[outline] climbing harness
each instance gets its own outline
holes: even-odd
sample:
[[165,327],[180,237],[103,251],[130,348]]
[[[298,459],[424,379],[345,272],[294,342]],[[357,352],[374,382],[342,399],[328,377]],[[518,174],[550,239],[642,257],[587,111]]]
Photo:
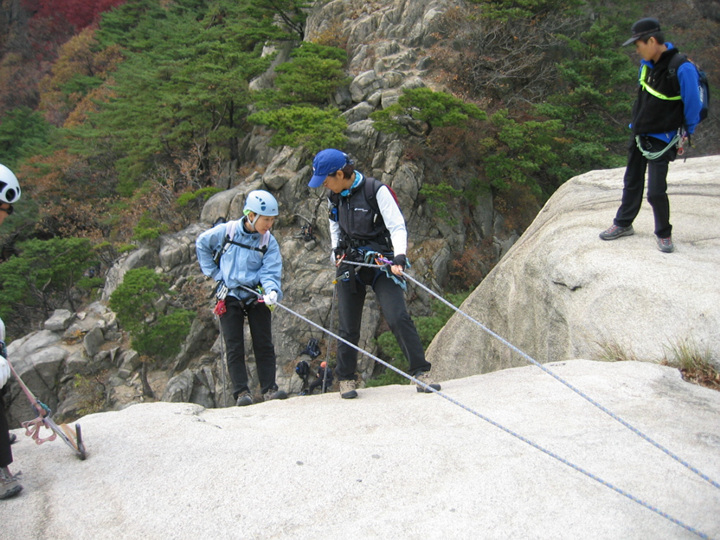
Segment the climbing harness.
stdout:
[[[430,294],[458,313],[463,316],[522,357],[564,385],[637,435],[651,444],[682,465],[715,487],[720,489],[720,483],[712,479],[684,460],[627,422],[549,369],[484,325],[443,298],[439,295],[415,279],[403,272],[404,277]],[[392,265],[392,261],[385,259],[378,259],[379,263]]]
[[[422,388],[427,392],[432,392],[501,430],[593,480],[605,486],[686,530],[704,539],[711,539],[708,535],[688,525],[667,513],[607,481],[551,451],[495,421],[490,418],[423,382],[363,349],[298,313],[277,301],[276,305],[303,321],[365,355],[382,365],[394,371]],[[257,291],[241,286],[248,291],[258,295]],[[354,263],[362,266],[366,263]],[[418,283],[412,278],[413,283]]]
[[[358,248],[347,250],[343,253],[341,258],[336,261],[336,267],[340,266],[347,257],[345,264],[354,265],[372,268],[378,272],[382,272],[390,279],[402,288],[403,292],[407,290],[407,283],[403,278],[392,273],[389,265],[384,263],[378,265],[377,260],[388,261],[383,254],[375,250]],[[343,281],[353,280],[353,293],[355,285],[354,281],[356,274],[353,267],[339,276]],[[410,265],[408,260],[407,266],[409,269]],[[363,260],[362,264],[358,261]],[[333,283],[337,283],[337,279]]]

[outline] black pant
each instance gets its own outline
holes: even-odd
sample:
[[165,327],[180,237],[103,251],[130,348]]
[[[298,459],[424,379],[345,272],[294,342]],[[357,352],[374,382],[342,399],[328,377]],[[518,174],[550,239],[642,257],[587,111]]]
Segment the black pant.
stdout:
[[[338,284],[339,336],[355,345],[359,342],[362,312],[366,295],[366,286],[370,285],[374,290],[384,316],[403,353],[410,363],[410,374],[414,376],[418,373],[430,370],[431,364],[426,361],[423,348],[415,326],[407,311],[403,289],[382,271],[364,267],[357,271],[356,278],[343,279],[339,277]],[[342,342],[338,342],[337,365],[335,371],[339,380],[356,380],[357,350]],[[343,264],[338,272],[338,276],[342,276],[349,266]]]
[[7,421],[4,400],[4,392],[0,389],[0,469],[9,466],[13,461],[9,435],[9,426]]
[[[667,193],[667,182],[668,164],[675,159],[677,150],[674,146],[656,160],[650,161],[640,152],[632,136],[628,150],[627,166],[624,178],[624,186],[621,205],[618,210],[613,223],[618,226],[626,227],[632,224],[639,212],[643,197],[646,169],[648,173],[648,184],[647,199],[653,209],[655,224],[655,234],[660,238],[666,238],[671,236],[670,211]],[[666,147],[667,143],[651,137],[642,137],[643,144],[647,151],[656,152]]]
[[[319,387],[322,389],[323,382],[323,377],[317,377],[312,383],[311,382],[307,391],[310,396],[315,389]],[[332,386],[333,380],[331,376],[328,376],[326,381],[325,392]]]
[[241,301],[234,297],[229,296],[225,299],[227,311],[219,318],[226,346],[228,372],[233,384],[233,395],[235,399],[242,392],[249,391],[247,370],[245,360],[244,333],[243,326],[246,315],[248,320],[261,390],[264,395],[268,390],[277,388],[275,383],[276,365],[276,358],[272,340],[271,311],[265,304],[256,302],[251,306],[247,306]]

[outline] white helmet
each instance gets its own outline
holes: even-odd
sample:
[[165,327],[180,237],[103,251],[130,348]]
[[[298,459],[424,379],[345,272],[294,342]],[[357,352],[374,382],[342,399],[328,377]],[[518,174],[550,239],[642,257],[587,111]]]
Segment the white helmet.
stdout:
[[278,216],[278,204],[273,195],[266,191],[262,190],[254,190],[247,194],[243,213],[247,215],[248,211],[251,211],[257,215],[266,216]]
[[0,164],[0,202],[11,204],[13,204],[20,200],[21,190],[17,179],[13,172],[2,164]]

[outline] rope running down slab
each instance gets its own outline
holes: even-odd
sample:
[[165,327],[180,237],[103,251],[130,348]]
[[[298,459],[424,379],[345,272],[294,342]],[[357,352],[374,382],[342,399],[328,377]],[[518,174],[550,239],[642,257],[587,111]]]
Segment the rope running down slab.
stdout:
[[[720,484],[656,441],[596,401],[548,368],[472,317],[458,308],[424,285],[404,272],[404,277],[430,294],[478,326],[490,335],[534,365],[564,385],[637,435],[715,487],[720,489]],[[363,263],[358,263],[343,261],[349,264],[374,268],[378,268],[378,265]]]
[[[423,387],[427,392],[431,391],[450,402],[547,455],[638,504],[701,538],[711,540],[708,535],[688,525],[676,518],[639,498],[560,456],[497,422],[442,392],[433,388],[425,383],[406,373],[385,361],[346,340],[338,335],[305,317],[279,302],[272,304],[278,306],[296,317],[356,350],[411,381],[417,385]],[[262,298],[261,294],[255,290],[242,286],[241,288]]]

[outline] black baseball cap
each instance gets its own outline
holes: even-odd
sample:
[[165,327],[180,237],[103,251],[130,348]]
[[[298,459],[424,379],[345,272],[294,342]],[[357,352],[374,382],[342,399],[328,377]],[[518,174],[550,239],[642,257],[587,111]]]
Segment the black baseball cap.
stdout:
[[662,31],[658,19],[652,18],[644,18],[635,22],[631,27],[632,37],[623,43],[622,46],[630,45],[639,39],[654,33]]

